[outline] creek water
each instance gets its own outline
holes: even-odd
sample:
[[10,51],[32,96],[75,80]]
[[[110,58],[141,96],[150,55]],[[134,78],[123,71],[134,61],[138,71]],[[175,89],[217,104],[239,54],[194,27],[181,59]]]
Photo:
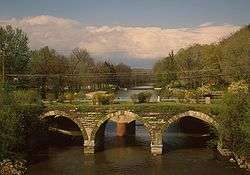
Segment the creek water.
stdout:
[[215,156],[214,152],[205,146],[205,136],[200,136],[174,132],[168,131],[164,138],[164,147],[168,148],[163,155],[157,156],[150,155],[150,140],[143,126],[137,123],[136,130],[136,137],[128,138],[120,138],[115,136],[115,123],[109,123],[106,125],[104,150],[100,151],[93,155],[83,155],[83,147],[80,142],[67,139],[57,143],[54,138],[47,147],[39,149],[30,156],[31,162],[28,171],[28,175],[128,175],[210,175],[244,175],[248,174],[244,170],[240,169],[234,164]]

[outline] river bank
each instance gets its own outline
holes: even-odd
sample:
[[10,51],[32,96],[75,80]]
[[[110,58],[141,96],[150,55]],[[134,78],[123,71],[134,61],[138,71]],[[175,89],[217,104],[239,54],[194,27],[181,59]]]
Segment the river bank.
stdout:
[[14,160],[6,159],[1,162],[0,163],[0,175],[25,175],[27,171],[27,163],[24,159]]
[[225,158],[231,162],[234,163],[236,163],[240,168],[245,169],[250,172],[250,156],[239,156],[235,153],[229,150],[230,149],[225,149],[221,148],[221,147],[219,144],[217,149],[219,153],[220,154]]

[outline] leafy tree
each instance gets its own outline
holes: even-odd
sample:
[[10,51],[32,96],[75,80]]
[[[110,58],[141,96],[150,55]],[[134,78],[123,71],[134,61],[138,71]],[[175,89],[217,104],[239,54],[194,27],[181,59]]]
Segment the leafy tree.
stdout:
[[225,67],[225,74],[231,75],[227,77],[226,76],[227,81],[235,81],[245,79],[249,82],[250,78],[250,46],[249,42],[250,34],[250,25],[249,25],[242,28],[237,32],[233,34],[229,37],[221,41],[220,44],[222,55],[225,61],[224,63]]
[[32,52],[32,56],[30,66],[32,75],[33,74],[40,74],[40,78],[35,80],[41,88],[41,92],[42,98],[46,98],[46,91],[47,91],[46,87],[51,88],[52,88],[55,94],[55,98],[59,98],[58,97],[63,90],[64,84],[64,79],[61,77],[67,72],[68,68],[67,63],[68,63],[66,58],[56,53],[55,50],[51,49],[47,46],[46,47],[39,49],[41,50],[36,50]]
[[115,71],[117,75],[117,79],[118,79],[117,85],[121,87],[129,87],[131,86],[131,82],[132,70],[129,66],[122,63],[119,63],[121,64],[115,65]]
[[86,49],[75,48],[72,52],[71,57],[69,58],[71,58],[70,62],[71,66],[70,71],[71,74],[78,74],[83,75],[92,70],[94,66],[94,61],[91,57]]
[[164,59],[157,62],[154,67],[154,73],[156,74],[158,81],[160,85],[161,86],[165,86],[173,81],[177,80],[177,65],[173,52],[173,50],[170,54],[169,52],[169,56],[165,58]]
[[[5,65],[5,74],[22,74],[28,71],[28,65],[30,58],[30,51],[28,45],[28,38],[26,34],[20,29],[16,28],[13,28],[9,25],[8,25],[4,27],[2,25],[0,28],[0,62]],[[1,67],[0,69],[2,69],[2,65]]]
[[200,85],[201,82],[197,79],[193,77],[199,76],[200,72],[198,71],[201,70],[203,67],[203,61],[201,55],[201,50],[202,46],[197,44],[186,49],[181,49],[176,55],[176,61],[178,65],[178,69],[179,77],[182,78],[187,88],[194,88]]
[[113,64],[106,61],[104,63],[100,62],[96,64],[95,68],[96,69],[92,72],[95,73],[95,82],[100,85],[102,84],[111,85],[117,84],[117,79],[115,66]]
[[[176,63],[176,67],[172,65],[169,57],[166,58],[156,63],[154,67],[155,72],[158,77],[158,83],[164,86],[170,82],[173,79],[172,74],[169,74],[168,71],[176,70],[177,74],[177,79],[181,80],[182,84],[184,84],[186,88],[195,88],[200,86],[204,84],[212,84],[221,89],[225,88],[229,84],[234,81],[242,80],[246,80],[250,83],[250,49],[249,45],[250,31],[250,25],[244,27],[235,33],[217,43],[202,45],[196,44],[185,49],[181,49],[175,54],[173,59]],[[161,77],[162,73],[166,77]]]

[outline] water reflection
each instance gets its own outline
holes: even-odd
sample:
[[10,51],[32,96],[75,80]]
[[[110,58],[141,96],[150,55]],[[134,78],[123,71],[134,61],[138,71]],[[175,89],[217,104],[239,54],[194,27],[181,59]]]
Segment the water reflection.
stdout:
[[116,93],[117,99],[117,100],[122,101],[131,101],[131,95],[140,93],[141,92],[146,92],[144,91],[151,92],[152,95],[150,101],[156,101],[157,99],[157,93],[154,89],[154,86],[152,85],[146,85],[144,86],[136,86],[129,89],[122,89],[118,90],[117,95]]
[[[136,138],[131,141],[130,138],[116,138],[115,133],[115,127],[114,123],[109,123],[106,127],[105,150],[97,153],[94,155],[83,155],[83,147],[79,144],[65,146],[61,146],[53,144],[46,149],[42,149],[32,155],[32,163],[29,168],[28,173],[30,175],[92,175],[120,175],[129,174],[160,175],[166,174],[171,175],[208,175],[215,174],[238,175],[244,175],[245,173],[234,165],[226,161],[215,159],[214,152],[206,148],[194,148],[188,149],[184,147],[180,149],[174,149],[161,156],[151,156],[149,146],[150,142],[149,138],[143,126],[136,126]],[[174,146],[181,144],[185,145],[183,142],[184,135],[177,137],[172,134],[166,136],[165,141],[172,142],[167,144]],[[38,159],[41,161],[33,161]],[[39,158],[44,157],[44,160]]]

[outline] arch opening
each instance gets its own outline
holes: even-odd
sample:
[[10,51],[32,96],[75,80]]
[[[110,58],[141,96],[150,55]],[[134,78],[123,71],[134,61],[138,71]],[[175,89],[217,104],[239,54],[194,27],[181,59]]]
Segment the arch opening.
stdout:
[[42,119],[46,124],[48,129],[47,140],[48,145],[59,146],[69,146],[84,145],[84,140],[88,139],[87,138],[87,135],[85,130],[81,125],[81,123],[76,120],[71,118],[66,115],[47,115],[45,114],[42,118]]
[[217,137],[216,131],[217,132],[216,126],[214,121],[206,116],[206,118],[202,118],[202,116],[180,115],[179,116],[181,117],[175,117],[175,120],[170,121],[163,131],[163,152],[167,153],[166,152],[175,150],[180,149],[186,149],[216,147],[215,143],[214,145],[214,141],[215,139],[216,141]]
[[127,123],[125,123],[123,119],[119,120],[115,120],[114,117],[108,117],[107,119],[100,124],[97,130],[93,136],[95,140],[96,148],[97,151],[107,150],[115,148],[120,148],[122,147],[126,149],[130,149],[132,147],[137,146],[141,146],[146,147],[150,145],[150,141],[151,141],[149,133],[147,129],[141,121],[135,118],[131,119],[130,117]]

